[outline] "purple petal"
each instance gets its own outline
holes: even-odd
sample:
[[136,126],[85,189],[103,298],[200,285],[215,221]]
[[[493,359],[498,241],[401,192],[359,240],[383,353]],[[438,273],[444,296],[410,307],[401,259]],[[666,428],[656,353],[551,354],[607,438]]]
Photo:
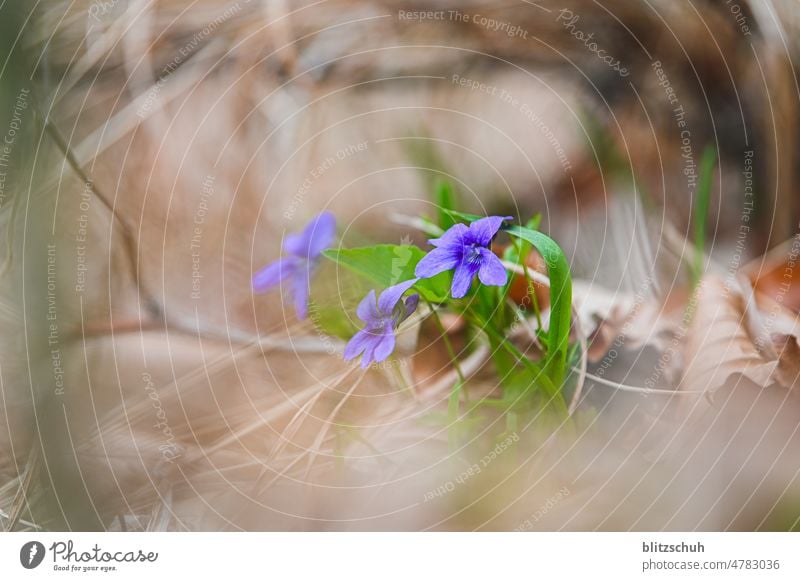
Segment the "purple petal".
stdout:
[[470,242],[483,246],[488,246],[498,231],[504,221],[514,219],[510,216],[505,217],[495,216],[491,216],[477,220],[470,225],[468,238],[470,239]]
[[376,292],[372,289],[362,300],[358,306],[356,312],[357,316],[364,322],[369,324],[377,320],[380,316],[377,310]]
[[312,259],[317,257],[324,250],[329,248],[335,236],[336,222],[335,217],[329,212],[323,212],[311,220],[300,233],[289,235],[285,238],[283,246],[285,252],[296,257]]
[[371,335],[369,341],[365,342],[365,349],[362,356],[361,364],[361,368],[364,369],[368,368],[373,361],[375,348],[380,336],[376,339],[376,335]]
[[309,246],[309,255],[313,257],[317,256],[324,250],[328,249],[332,244],[335,238],[336,232],[336,220],[334,215],[329,212],[322,212],[306,229],[309,233],[311,242]]
[[463,238],[468,233],[469,229],[466,225],[459,223],[449,228],[439,239],[430,239],[428,242],[432,245],[440,248],[452,246],[463,246],[464,244]]
[[292,256],[287,258],[283,258],[266,266],[254,275],[252,281],[252,287],[257,292],[264,292],[280,284],[284,279],[293,275],[297,272],[299,261]]
[[310,281],[312,266],[308,265],[304,268],[301,267],[299,272],[295,276],[292,289],[296,313],[298,319],[302,320],[307,317],[308,301],[310,290]]
[[294,234],[290,234],[285,237],[283,244],[283,249],[286,254],[300,258],[306,258],[309,254],[308,249],[310,240],[308,238],[304,229],[302,232]]
[[404,293],[408,290],[420,279],[415,278],[400,283],[385,289],[381,294],[378,300],[377,304],[379,312],[387,316],[391,315],[396,305]]
[[495,286],[500,286],[505,285],[508,279],[507,272],[499,258],[488,249],[482,247],[480,250],[482,260],[478,275],[481,282],[486,285]]
[[463,252],[452,247],[447,248],[438,248],[433,250],[420,260],[415,269],[415,276],[422,278],[429,278],[445,271],[453,269],[460,263]]
[[361,330],[354,335],[347,344],[344,351],[344,359],[347,361],[352,360],[366,350],[374,341],[374,335],[365,330]]
[[415,293],[409,296],[405,301],[405,310],[402,317],[401,322],[411,316],[415,311],[417,309],[420,298],[420,295]]
[[479,268],[479,264],[463,261],[455,270],[451,290],[452,298],[463,298],[469,290],[472,280]]
[[373,360],[376,362],[381,362],[388,358],[395,348],[395,336],[393,331],[390,326],[387,331],[382,335],[379,342],[375,346],[372,355]]

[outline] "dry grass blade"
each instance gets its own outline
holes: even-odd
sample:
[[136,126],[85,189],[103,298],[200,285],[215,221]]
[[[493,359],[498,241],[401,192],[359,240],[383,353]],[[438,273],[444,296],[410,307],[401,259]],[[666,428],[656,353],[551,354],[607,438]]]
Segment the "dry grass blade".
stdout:
[[170,486],[164,495],[160,495],[160,501],[155,503],[152,510],[151,515],[145,530],[149,532],[158,531],[168,531],[172,516],[172,490]]
[[[334,408],[333,412],[329,415],[325,425],[315,439],[311,447],[298,454],[284,469],[279,472],[259,491],[260,493],[269,488],[279,480],[287,475],[291,469],[295,466],[309,453],[313,450],[320,448],[327,434],[332,418],[337,415],[346,401],[366,377],[366,373],[362,373]],[[262,471],[256,484],[257,489],[266,472],[266,466]],[[282,437],[283,447],[290,442]],[[302,412],[298,412],[297,417]]]
[[[235,442],[256,431],[263,428],[269,421],[278,419],[297,407],[298,401],[302,401],[308,398],[314,398],[319,396],[322,392],[320,386],[314,385],[303,390],[296,394],[291,398],[277,404],[273,404],[265,407],[261,415],[250,423],[233,432],[212,446],[197,453],[198,458],[204,456],[214,454],[226,448]],[[194,459],[193,455],[190,459]]]
[[343,373],[331,386],[324,386],[308,401],[299,408],[278,438],[278,440],[269,455],[270,460],[274,460],[285,448],[292,440],[295,435],[297,434],[308,414],[308,413],[319,400],[326,390],[335,390],[351,374],[352,368]]
[[327,436],[335,419],[343,407],[361,383],[361,379],[358,379],[342,397],[327,417],[322,427],[311,445],[305,453],[308,454],[308,458],[305,476],[307,478],[311,471],[315,459],[320,452],[322,444]]
[[[278,435],[277,440],[268,456],[268,462],[276,460],[293,440],[301,428],[310,411],[326,391],[336,389],[352,373],[353,369],[349,369],[342,374],[330,385],[315,385],[303,391],[303,399],[308,398],[293,415],[282,432]],[[279,409],[284,413],[297,407],[297,397],[272,408],[271,413]],[[253,485],[254,490],[258,490],[269,470],[269,465],[262,464],[259,475]],[[299,456],[280,472],[267,484],[267,488],[276,480],[285,474],[303,458]],[[262,420],[255,425],[251,425],[249,431],[264,425]],[[366,374],[362,374],[356,385],[362,380]],[[233,441],[229,436],[225,442]],[[216,445],[214,449],[219,449],[220,445]],[[275,412],[269,415],[276,416]]]
[[31,485],[39,464],[39,450],[38,446],[34,444],[31,448],[26,464],[24,473],[21,479],[10,508],[6,525],[6,531],[14,531],[28,505],[28,501]]
[[94,182],[84,171],[70,147],[52,121],[43,116],[46,120],[45,125],[45,130],[64,156],[69,166],[91,192],[103,205],[110,213],[113,219],[118,223],[123,243],[125,254],[128,258],[131,275],[136,286],[140,288],[140,292],[145,292],[139,282],[139,271],[137,259],[137,246],[134,234],[128,225],[115,210],[114,206],[98,188]]

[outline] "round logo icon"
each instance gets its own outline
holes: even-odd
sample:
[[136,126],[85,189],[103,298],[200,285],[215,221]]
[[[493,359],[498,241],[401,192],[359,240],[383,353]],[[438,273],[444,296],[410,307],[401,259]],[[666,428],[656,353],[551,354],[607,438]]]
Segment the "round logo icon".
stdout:
[[33,569],[40,565],[45,556],[45,548],[43,544],[37,541],[30,541],[23,545],[20,551],[20,562],[25,569]]

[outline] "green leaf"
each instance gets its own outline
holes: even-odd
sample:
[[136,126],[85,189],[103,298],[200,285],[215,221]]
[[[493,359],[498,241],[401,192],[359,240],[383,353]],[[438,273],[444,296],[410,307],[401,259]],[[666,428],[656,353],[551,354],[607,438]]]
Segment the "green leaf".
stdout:
[[443,212],[447,214],[453,218],[458,222],[464,222],[471,223],[477,220],[486,217],[474,214],[459,212],[454,210],[446,209],[442,209]]
[[705,252],[706,226],[708,219],[711,191],[713,180],[714,168],[717,157],[715,146],[708,146],[703,153],[699,173],[699,182],[696,195],[696,201],[693,214],[695,255],[691,270],[693,286],[698,284],[703,275],[705,260]]
[[438,208],[438,224],[444,231],[453,226],[457,221],[450,213],[456,205],[455,194],[452,184],[448,181],[442,180],[436,184],[436,201]]
[[347,312],[338,304],[322,304],[318,303],[312,299],[309,305],[309,318],[316,327],[324,334],[343,339],[350,339],[357,330],[353,322],[352,318],[348,317]]
[[[532,245],[528,242],[522,239],[518,244],[513,244],[507,247],[504,253],[503,259],[509,262],[517,263],[521,266],[524,266],[524,262],[523,257],[527,257],[531,249]],[[541,214],[537,213],[530,219],[526,223],[525,227],[531,230],[539,230],[542,218]]]
[[[549,398],[549,402],[566,418],[568,410],[561,392],[563,380],[558,383],[552,380],[546,369],[530,359],[515,346],[499,334],[491,324],[479,323],[480,327],[488,336],[498,374],[504,386],[504,392],[503,397],[510,409],[511,405],[524,407],[530,404],[530,400],[524,394],[534,387],[540,387]],[[502,358],[496,356],[497,353],[504,353]]]
[[349,339],[357,331],[356,320],[350,312],[370,289],[363,278],[351,272],[337,273],[335,264],[323,262],[312,283],[309,305],[309,319],[321,333],[343,339]]
[[[330,249],[322,252],[323,256],[344,267],[365,277],[378,286],[380,290],[415,277],[414,272],[416,265],[426,255],[419,247],[408,245],[377,245],[368,247],[349,249]],[[426,300],[437,303],[447,300],[451,285],[452,273],[446,272],[431,278],[418,281],[413,288]]]
[[541,225],[542,217],[541,213],[536,213],[526,224],[526,228],[533,230],[539,230]]
[[550,282],[550,295],[551,313],[548,334],[548,347],[545,359],[544,370],[558,389],[562,385],[565,376],[571,320],[572,284],[569,265],[563,252],[556,242],[542,232],[514,225],[503,228],[508,234],[532,244],[544,259],[547,265]]

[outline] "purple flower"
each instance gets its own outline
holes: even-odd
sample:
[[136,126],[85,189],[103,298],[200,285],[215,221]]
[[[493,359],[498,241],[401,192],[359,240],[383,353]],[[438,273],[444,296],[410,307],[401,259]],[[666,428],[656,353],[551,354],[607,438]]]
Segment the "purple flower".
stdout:
[[330,212],[323,212],[311,220],[301,233],[289,235],[284,239],[283,248],[286,256],[266,266],[253,276],[252,285],[255,292],[265,292],[285,282],[293,295],[297,318],[304,319],[307,315],[311,276],[317,264],[321,252],[330,246],[335,236],[336,223],[335,218]]
[[401,296],[414,285],[419,279],[411,279],[388,288],[383,291],[377,301],[374,289],[363,299],[357,308],[357,316],[365,323],[365,327],[353,336],[346,346],[344,353],[345,360],[351,360],[363,353],[361,368],[367,368],[373,361],[380,362],[386,359],[392,352],[395,346],[395,329],[416,310],[419,300],[419,294],[412,294],[403,301]]
[[429,278],[444,271],[455,269],[451,290],[452,298],[461,298],[466,295],[476,274],[484,285],[501,286],[507,283],[507,273],[499,258],[490,251],[489,245],[504,221],[514,219],[510,217],[492,216],[477,220],[470,225],[456,224],[446,231],[440,238],[428,241],[436,248],[426,255],[416,266],[415,275],[421,278]]

